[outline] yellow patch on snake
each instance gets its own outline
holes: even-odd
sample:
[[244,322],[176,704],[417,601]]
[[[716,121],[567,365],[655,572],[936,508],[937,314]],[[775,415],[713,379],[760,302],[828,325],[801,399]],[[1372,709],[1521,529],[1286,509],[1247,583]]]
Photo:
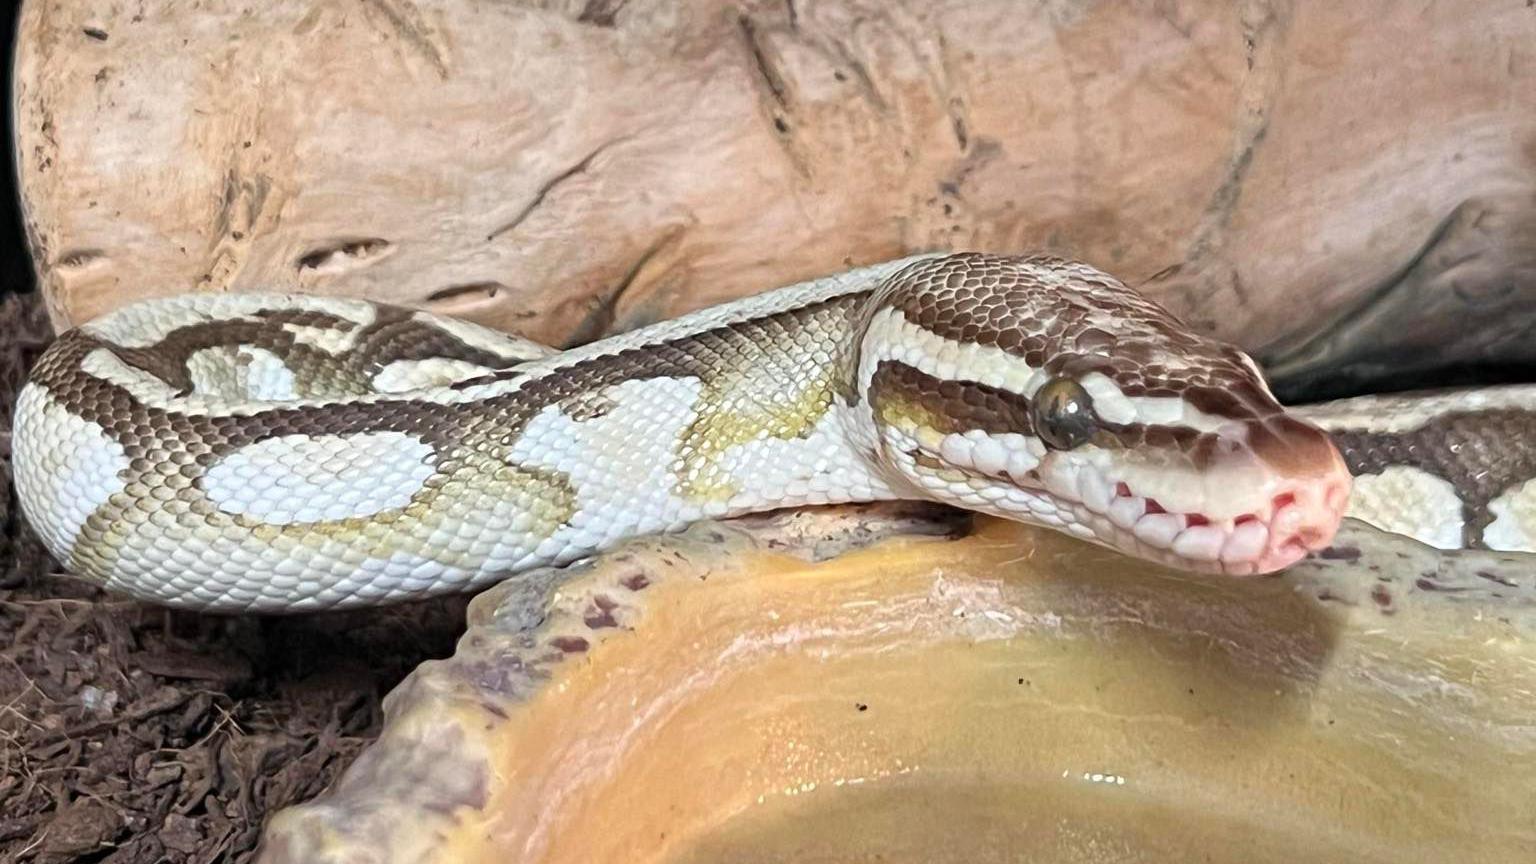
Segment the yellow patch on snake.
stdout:
[[870,397],[873,409],[881,421],[912,436],[918,444],[936,451],[941,445],[944,435],[938,428],[942,420],[919,402],[907,399],[894,392],[873,393]]
[[1459,548],[1462,544],[1463,519],[1462,503],[1452,484],[1441,478],[1418,469],[1400,465],[1388,467],[1378,474],[1361,475],[1355,478],[1346,516],[1361,520],[1388,532],[1404,534],[1433,547],[1445,549]]
[[704,501],[728,501],[741,490],[741,484],[722,462],[722,457],[732,448],[772,439],[784,441],[806,438],[828,412],[833,396],[831,377],[827,374],[797,387],[784,387],[784,381],[766,391],[768,398],[730,401],[730,395],[766,389],[761,383],[755,388],[733,375],[712,381],[701,393],[698,417],[679,438],[675,471],[678,477],[678,492],[686,498]]

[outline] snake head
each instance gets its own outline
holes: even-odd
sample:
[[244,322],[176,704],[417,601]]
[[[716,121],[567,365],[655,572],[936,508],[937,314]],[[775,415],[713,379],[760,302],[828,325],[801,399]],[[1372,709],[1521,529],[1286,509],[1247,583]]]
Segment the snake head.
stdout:
[[889,279],[873,299],[860,342],[857,375],[869,402],[871,452],[895,481],[918,495],[1024,522],[1048,525],[1128,553],[1184,569],[1237,574],[1267,573],[1284,568],[1332,541],[1347,501],[1351,476],[1327,433],[1287,413],[1273,397],[1255,363],[1235,347],[1197,334],[1171,314],[1097,269],[1053,258],[962,255],[919,261]]

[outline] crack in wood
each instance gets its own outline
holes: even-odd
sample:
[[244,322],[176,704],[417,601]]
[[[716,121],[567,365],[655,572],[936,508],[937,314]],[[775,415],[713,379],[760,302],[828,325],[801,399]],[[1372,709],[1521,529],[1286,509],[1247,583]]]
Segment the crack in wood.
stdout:
[[787,88],[783,78],[768,60],[765,47],[759,35],[755,22],[748,15],[740,15],[738,19],[738,26],[742,34],[753,62],[754,67],[759,77],[765,84],[774,101],[782,111],[787,112],[789,108],[787,96]]
[[837,58],[853,75],[861,93],[877,114],[887,117],[890,113],[890,106],[877,87],[873,78],[865,64],[855,57],[843,41],[834,39],[831,43]]
[[605,294],[596,298],[596,305],[573,330],[566,344],[581,344],[609,335],[617,319],[617,307],[630,293],[643,270],[663,252],[676,247],[687,230],[681,225],[672,228],[661,235],[646,248],[626,272],[617,285]]
[[578,23],[591,25],[602,28],[615,28],[618,14],[623,11],[629,0],[587,0],[584,6],[576,19]]
[[449,76],[449,69],[441,48],[433,41],[418,9],[410,0],[399,0],[398,5],[390,0],[364,0],[382,14],[398,38],[430,64],[442,79],[446,80]]
[[1242,20],[1249,72],[1240,91],[1240,114],[1234,127],[1236,140],[1233,154],[1222,179],[1205,206],[1201,224],[1185,256],[1185,263],[1198,263],[1219,246],[1236,211],[1243,187],[1257,151],[1267,136],[1272,106],[1279,94],[1283,70],[1275,43],[1281,37],[1276,32],[1278,24],[1265,3],[1248,4],[1243,12]]
[[451,285],[432,292],[425,297],[426,303],[439,303],[451,300],[458,300],[473,295],[478,295],[488,298],[494,298],[502,291],[508,289],[504,284],[496,281],[481,281]]
[[494,229],[486,235],[486,242],[492,242],[514,230],[535,211],[558,186],[581,174],[586,173],[595,159],[608,149],[626,139],[619,138],[601,144],[576,163],[561,172],[541,185],[530,202],[509,221]]
[[967,152],[972,137],[969,127],[969,118],[964,97],[954,92],[954,81],[955,77],[950,42],[941,29],[936,34],[938,57],[938,75],[952,132],[962,154]]
[[809,179],[813,173],[810,161],[798,145],[794,135],[795,127],[790,118],[793,114],[788,83],[769,57],[769,52],[757,25],[747,14],[738,15],[737,24],[749,56],[755,80],[759,82],[757,89],[764,95],[765,108],[776,133],[775,139],[798,175]]

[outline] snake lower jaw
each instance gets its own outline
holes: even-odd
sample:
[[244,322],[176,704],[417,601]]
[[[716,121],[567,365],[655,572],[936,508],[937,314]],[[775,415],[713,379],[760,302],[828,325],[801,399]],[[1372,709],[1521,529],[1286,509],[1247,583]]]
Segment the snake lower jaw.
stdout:
[[[1036,487],[1024,490],[1031,509],[1000,515],[1049,525],[1080,537],[1165,566],[1188,571],[1239,576],[1262,575],[1282,570],[1330,544],[1342,521],[1350,490],[1350,477],[1341,462],[1271,485],[1275,491],[1245,508],[1227,508],[1225,512],[1239,515],[1218,516],[1196,511],[1171,511],[1154,497],[1138,495],[1126,481],[1090,476],[1091,468],[1076,477],[1081,498],[1074,499],[1057,491]],[[1035,506],[1033,496],[1048,500],[1045,505]]]
[[951,494],[958,488],[969,492],[958,501],[942,493],[938,500],[1024,522],[1043,525],[1157,564],[1187,571],[1238,576],[1262,575],[1277,572],[1328,546],[1340,526],[1349,497],[1351,477],[1335,453],[1312,470],[1290,472],[1277,479],[1272,473],[1264,485],[1270,492],[1255,495],[1246,507],[1223,504],[1224,516],[1192,510],[1171,510],[1155,497],[1137,494],[1131,485],[1088,464],[1044,479],[1034,472],[1021,476],[987,473],[957,465],[946,469],[966,482],[948,486]]
[[[1218,519],[1199,513],[1168,513],[1155,500],[1117,494],[1107,513],[1116,534],[1111,545],[1176,568],[1238,576],[1271,574],[1280,571],[1329,546],[1341,523],[1349,494],[1349,475],[1341,471],[1337,475],[1305,480],[1282,488],[1265,504],[1235,518]],[[1123,513],[1138,509],[1144,512],[1128,526]]]

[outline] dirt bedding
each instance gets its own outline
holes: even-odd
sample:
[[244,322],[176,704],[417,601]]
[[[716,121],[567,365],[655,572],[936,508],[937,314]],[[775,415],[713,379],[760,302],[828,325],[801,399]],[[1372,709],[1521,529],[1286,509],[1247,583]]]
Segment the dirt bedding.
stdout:
[[0,472],[6,491],[0,498],[0,862],[238,862],[250,859],[268,813],[318,793],[378,733],[383,695],[424,659],[449,655],[462,624],[462,599],[375,611],[286,618],[229,617],[169,611],[106,594],[89,583],[63,575],[24,525],[10,480],[10,410],[22,377],[51,335],[35,295],[0,298]]

